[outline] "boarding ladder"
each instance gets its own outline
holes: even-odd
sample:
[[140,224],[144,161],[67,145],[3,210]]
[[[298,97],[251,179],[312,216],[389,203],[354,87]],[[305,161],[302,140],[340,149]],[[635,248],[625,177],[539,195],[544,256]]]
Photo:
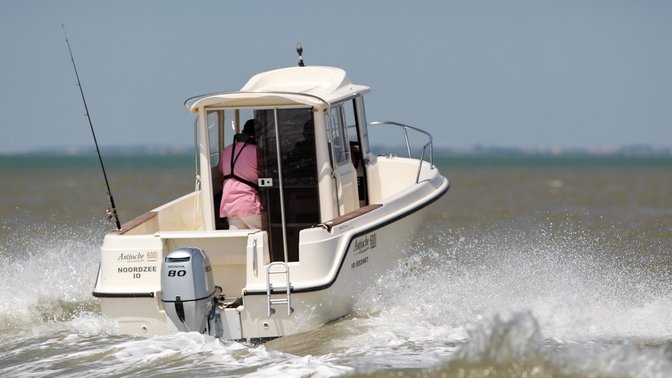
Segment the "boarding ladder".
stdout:
[[[277,262],[273,262],[268,265],[266,274],[267,288],[267,316],[269,317],[276,312],[272,305],[287,304],[287,315],[290,316],[293,311],[291,304],[291,293],[290,274],[288,265],[284,262],[279,261]],[[284,275],[285,281],[285,286],[275,286],[275,288],[271,282],[271,275]],[[277,294],[287,294],[280,298],[272,298],[273,293],[275,290]]]

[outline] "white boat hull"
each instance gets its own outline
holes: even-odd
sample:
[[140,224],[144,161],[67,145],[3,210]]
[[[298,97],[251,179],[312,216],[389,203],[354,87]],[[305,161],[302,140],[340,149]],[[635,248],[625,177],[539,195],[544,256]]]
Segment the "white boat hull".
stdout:
[[[316,227],[302,231],[300,246],[300,261],[287,263],[291,279],[291,312],[288,316],[287,305],[273,305],[274,313],[268,316],[268,306],[266,272],[269,262],[265,247],[266,233],[262,231],[178,231],[136,235],[113,233],[107,234],[102,250],[101,267],[94,294],[100,298],[102,313],[119,322],[119,332],[126,334],[148,336],[169,334],[179,331],[167,316],[160,298],[160,279],[161,261],[172,250],[185,246],[202,248],[210,258],[215,279],[215,284],[223,288],[225,296],[242,298],[243,305],[221,311],[233,313],[240,319],[226,327],[224,338],[244,339],[269,338],[304,332],[350,313],[359,293],[366,289],[383,273],[397,264],[408,253],[409,242],[418,228],[422,226],[429,205],[448,189],[447,180],[437,174],[433,178],[415,186],[411,191],[348,221],[335,225],[329,231],[323,227]],[[283,277],[271,277],[271,286],[284,287]],[[286,292],[281,290],[271,297],[281,299]],[[231,324],[232,320],[223,318],[222,324]],[[161,217],[163,209],[157,209],[157,218]],[[189,201],[189,195],[180,200]]]
[[[188,99],[185,106],[196,115],[197,190],[125,223],[121,228],[106,235],[101,251],[101,263],[93,295],[100,298],[103,315],[118,321],[120,333],[145,336],[162,335],[183,331],[196,331],[227,339],[265,339],[304,332],[350,313],[359,294],[402,260],[417,229],[422,226],[429,205],[448,191],[448,181],[433,165],[431,135],[413,127],[392,122],[366,123],[363,98],[369,87],[353,84],[342,69],[331,67],[294,67],[254,75],[240,91],[209,94]],[[239,180],[259,203],[254,210],[262,209],[260,229],[232,230],[220,216],[220,201],[238,201],[225,180]],[[391,126],[402,132],[409,157],[378,156],[370,146],[368,126]],[[228,142],[245,136],[242,148],[253,148],[246,167],[257,181],[242,180],[233,173],[237,158],[225,154]],[[412,158],[409,132],[418,133],[424,140],[417,158]],[[242,135],[241,123],[250,124],[249,135]]]

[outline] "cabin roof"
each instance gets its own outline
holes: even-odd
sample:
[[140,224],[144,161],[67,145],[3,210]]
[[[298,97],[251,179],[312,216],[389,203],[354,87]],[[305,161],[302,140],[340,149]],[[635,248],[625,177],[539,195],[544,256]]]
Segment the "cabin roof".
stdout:
[[369,87],[353,84],[348,77],[346,72],[340,68],[321,66],[284,68],[260,73],[255,75],[237,92],[230,92],[218,93],[194,97],[185,101],[185,106],[193,112],[197,112],[199,108],[208,106],[215,107],[231,107],[291,105],[303,104],[318,107],[322,107],[359,94],[364,94],[369,91]]

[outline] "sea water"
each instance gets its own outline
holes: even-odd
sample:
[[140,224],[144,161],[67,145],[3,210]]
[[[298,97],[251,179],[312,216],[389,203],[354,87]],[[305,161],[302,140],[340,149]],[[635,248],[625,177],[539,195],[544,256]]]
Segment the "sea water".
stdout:
[[[438,159],[441,171],[451,179],[451,190],[430,208],[427,224],[413,237],[406,256],[368,288],[356,294],[353,314],[306,333],[280,338],[261,345],[218,340],[195,332],[147,338],[119,335],[115,322],[101,315],[98,301],[91,296],[99,261],[99,246],[110,225],[103,219],[108,196],[96,157],[0,157],[0,294],[0,376],[159,376],[326,377],[330,376],[561,377],[672,377],[672,158],[465,157]],[[105,164],[122,222],[195,188],[194,168],[189,156],[110,157]]]

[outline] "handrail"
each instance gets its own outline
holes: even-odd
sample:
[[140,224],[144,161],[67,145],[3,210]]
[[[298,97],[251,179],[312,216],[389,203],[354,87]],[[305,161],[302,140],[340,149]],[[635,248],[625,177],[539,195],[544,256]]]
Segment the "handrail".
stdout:
[[373,126],[378,126],[387,125],[400,127],[403,129],[408,158],[412,158],[410,143],[408,132],[409,129],[424,134],[428,138],[428,142],[423,145],[422,148],[420,158],[420,163],[416,177],[416,183],[419,183],[419,179],[422,167],[422,163],[425,157],[425,152],[429,147],[429,157],[430,169],[434,169],[435,167],[433,163],[433,138],[431,134],[419,128],[392,121],[372,121],[367,124]]

